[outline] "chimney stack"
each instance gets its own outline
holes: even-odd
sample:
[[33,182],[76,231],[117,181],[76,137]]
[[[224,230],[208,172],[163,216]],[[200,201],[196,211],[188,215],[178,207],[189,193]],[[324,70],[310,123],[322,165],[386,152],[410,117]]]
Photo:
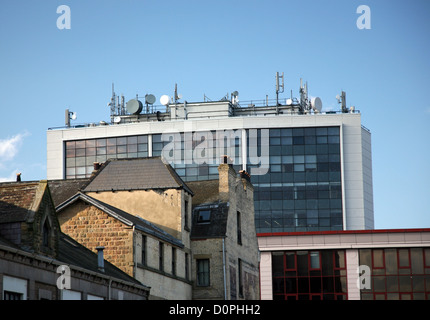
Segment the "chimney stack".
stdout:
[[21,173],[17,173],[16,176],[16,180],[17,182],[21,182]]
[[103,246],[98,246],[96,248],[98,255],[98,270],[102,272],[104,272],[104,255],[103,250],[106,248]]

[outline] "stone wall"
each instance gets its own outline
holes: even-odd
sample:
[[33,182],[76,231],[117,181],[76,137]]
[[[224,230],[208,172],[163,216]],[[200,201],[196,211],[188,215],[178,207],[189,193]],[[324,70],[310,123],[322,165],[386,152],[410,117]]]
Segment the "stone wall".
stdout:
[[95,207],[79,200],[72,205],[64,209],[59,216],[60,225],[63,232],[71,237],[81,244],[96,253],[96,246],[104,246],[104,258],[128,274],[133,276],[133,229],[127,226]]

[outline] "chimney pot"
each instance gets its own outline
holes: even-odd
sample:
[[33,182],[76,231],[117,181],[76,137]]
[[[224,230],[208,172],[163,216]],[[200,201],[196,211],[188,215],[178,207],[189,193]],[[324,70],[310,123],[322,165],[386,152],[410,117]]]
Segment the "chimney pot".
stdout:
[[99,162],[94,162],[93,165],[93,169],[96,171],[100,169],[101,165],[101,163]]
[[17,173],[16,176],[16,180],[17,182],[21,182],[21,173]]

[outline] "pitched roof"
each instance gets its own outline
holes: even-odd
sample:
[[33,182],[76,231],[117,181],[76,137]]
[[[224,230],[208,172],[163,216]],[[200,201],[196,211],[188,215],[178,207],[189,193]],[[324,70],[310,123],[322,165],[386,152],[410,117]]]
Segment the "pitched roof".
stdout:
[[53,180],[49,180],[48,183],[51,194],[52,199],[55,207],[67,200],[81,190],[87,186],[90,180],[89,178],[84,178],[82,179],[75,179]]
[[40,200],[38,197],[40,194],[39,189],[41,185],[38,181],[36,182],[22,182],[4,183],[0,184],[0,223],[22,222],[31,219],[38,207]]
[[98,258],[97,254],[80,244],[68,235],[61,232],[59,242],[59,253],[57,259],[62,262],[88,270],[116,278],[121,280],[130,282],[144,286],[143,284],[127,274],[106,260],[104,262],[104,272],[101,272],[98,268]]
[[194,194],[192,202],[193,206],[194,207],[201,204],[208,203],[212,203],[219,200],[219,180],[218,179],[214,180],[190,181],[186,182],[190,189],[194,191]]
[[105,203],[83,193],[79,192],[68,200],[56,208],[58,213],[59,213],[64,209],[75,202],[81,200],[94,206],[116,219],[129,226],[135,226],[135,228],[143,232],[154,236],[164,241],[171,243],[171,244],[181,248],[184,246],[182,242],[156,226],[150,222],[146,220],[128,213],[115,207]]
[[133,190],[164,189],[177,189],[182,188],[193,195],[193,193],[172,167],[168,164],[163,162],[160,157],[154,157],[150,158],[116,159],[110,159],[106,161],[98,171],[91,179],[90,183],[82,191],[87,192]]

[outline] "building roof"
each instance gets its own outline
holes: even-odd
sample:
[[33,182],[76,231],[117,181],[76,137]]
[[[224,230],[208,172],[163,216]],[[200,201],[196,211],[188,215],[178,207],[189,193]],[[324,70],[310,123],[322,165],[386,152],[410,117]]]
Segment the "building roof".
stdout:
[[97,254],[80,244],[72,238],[61,232],[59,243],[59,253],[57,259],[66,264],[76,266],[91,271],[104,274],[104,275],[109,276],[125,281],[131,282],[135,284],[144,285],[106,260],[104,262],[104,270],[102,273],[98,267],[98,258]]
[[34,213],[38,208],[41,194],[39,190],[40,186],[39,180],[36,182],[22,182],[4,183],[0,184],[0,223],[4,223],[21,222],[30,220],[34,217]]
[[187,184],[190,189],[194,191],[194,195],[192,201],[193,207],[201,204],[208,203],[213,203],[219,200],[219,179],[214,180],[192,181],[188,181]]
[[54,205],[56,207],[70,198],[78,192],[83,189],[87,186],[90,180],[88,177],[83,179],[73,179],[53,180],[49,180],[48,183]]
[[105,162],[98,171],[91,179],[88,185],[84,188],[84,192],[114,191],[129,190],[167,189],[178,189],[182,188],[193,195],[191,190],[179,176],[173,168],[168,164],[162,161],[161,157],[152,157],[150,158],[116,159],[110,159]]
[[181,241],[156,226],[150,222],[146,220],[128,213],[115,207],[105,203],[83,193],[79,192],[56,208],[58,213],[59,213],[64,209],[75,202],[81,200],[94,206],[116,219],[129,226],[133,226],[137,229],[147,234],[151,235],[178,247],[182,247],[184,246]]

